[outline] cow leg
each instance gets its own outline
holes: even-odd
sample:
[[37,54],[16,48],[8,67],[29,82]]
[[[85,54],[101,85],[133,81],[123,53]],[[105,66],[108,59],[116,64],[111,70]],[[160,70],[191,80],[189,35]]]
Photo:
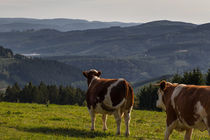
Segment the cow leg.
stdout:
[[165,135],[164,140],[169,140],[169,137],[173,130],[171,127],[166,127]]
[[116,135],[120,135],[121,119],[121,115],[120,110],[119,108],[118,110],[114,112],[114,116],[117,124],[117,131]]
[[168,124],[166,128],[164,140],[169,140],[169,137],[176,125],[176,121],[172,122],[169,126]]
[[126,127],[125,136],[129,136],[130,132],[129,131],[129,125],[131,117],[131,110],[126,110],[128,111],[125,111],[124,115],[125,125]]
[[191,138],[192,133],[192,129],[187,129],[185,135],[184,140],[190,140]]
[[208,131],[209,137],[210,135],[210,119],[209,115],[203,119]]
[[107,115],[105,114],[103,114],[102,117],[103,125],[103,129],[104,131],[107,130],[107,126],[106,123],[107,119]]
[[94,131],[95,129],[95,119],[96,121],[95,113],[92,108],[91,106],[91,110],[90,108],[89,112],[91,119],[91,130]]

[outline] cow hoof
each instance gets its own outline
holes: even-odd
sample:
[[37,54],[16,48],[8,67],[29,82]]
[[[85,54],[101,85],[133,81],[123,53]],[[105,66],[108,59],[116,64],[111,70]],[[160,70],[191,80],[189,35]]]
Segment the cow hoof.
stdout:
[[103,131],[106,131],[107,129],[108,128],[103,128]]
[[131,133],[125,133],[125,135],[127,138],[130,134]]
[[117,132],[116,135],[120,135],[120,132]]

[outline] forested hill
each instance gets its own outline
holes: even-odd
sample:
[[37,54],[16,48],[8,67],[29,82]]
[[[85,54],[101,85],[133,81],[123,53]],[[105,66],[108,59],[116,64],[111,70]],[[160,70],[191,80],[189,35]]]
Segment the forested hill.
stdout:
[[82,77],[81,70],[72,66],[57,62],[53,60],[45,60],[37,58],[29,58],[18,54],[14,55],[13,56],[13,52],[9,49],[6,49],[1,46],[0,47],[0,88],[6,87],[8,84],[12,84],[16,82],[17,82],[21,85],[23,85],[29,82],[31,82],[34,84],[38,84],[42,81],[49,84],[62,85],[79,85],[79,83],[83,80],[84,80]]
[[106,78],[114,78],[123,77],[132,82],[140,82],[140,83],[166,75],[170,75],[178,72],[182,72],[190,70],[194,68],[199,67],[202,71],[206,71],[210,66],[210,40],[210,24],[197,25],[195,24],[181,22],[163,21],[155,21],[136,26],[128,27],[114,27],[103,29],[96,29],[81,31],[62,32],[54,30],[47,30],[16,32],[0,33],[0,44],[8,47],[16,53],[37,53],[42,55],[40,56],[56,56],[49,59],[53,60],[57,60],[76,67],[83,70],[93,68],[102,70],[103,74],[102,76]]
[[0,58],[13,58],[14,56],[13,55],[13,51],[12,53],[11,49],[7,49],[1,46],[0,47]]
[[[114,27],[102,29],[96,29],[81,31],[60,32],[55,30],[50,30],[48,29],[36,31],[31,30],[23,32],[18,32],[0,33],[0,43],[5,46],[7,46],[17,53],[32,53],[34,52],[39,53],[42,55],[95,55],[115,57],[123,57],[133,55],[153,55],[157,50],[166,48],[172,52],[177,51],[180,49],[189,49],[189,47],[201,43],[202,46],[208,44],[208,37],[209,35],[208,28],[202,28],[202,25],[197,25],[186,23],[179,22],[161,21],[157,21],[155,22],[147,23],[136,26],[122,28],[120,27]],[[200,40],[204,40],[201,42]]]

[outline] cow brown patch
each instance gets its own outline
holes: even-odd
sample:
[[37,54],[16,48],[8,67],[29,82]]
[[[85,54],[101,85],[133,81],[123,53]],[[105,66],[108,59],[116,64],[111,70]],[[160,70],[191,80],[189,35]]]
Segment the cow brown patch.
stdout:
[[[94,80],[91,84],[91,87],[89,87],[87,92],[86,95],[86,99],[88,107],[89,109],[92,104],[93,108],[95,108],[97,103],[99,103],[103,102],[106,94],[107,94],[107,87],[108,87],[112,84],[118,80],[116,79],[109,80],[105,79],[99,79],[95,81]],[[106,88],[104,88],[105,86]]]
[[[182,130],[186,130],[186,134],[185,137],[190,137],[191,135],[192,134],[188,131],[194,128],[202,131],[206,129],[210,130],[210,116],[210,104],[210,86],[205,86],[185,85],[183,86],[178,84],[174,84],[166,82],[165,88],[162,88],[165,86],[160,86],[160,90],[164,93],[162,94],[163,102],[166,107],[166,112],[167,116],[166,120],[167,124],[167,129],[171,127],[173,125],[172,129]],[[168,132],[172,130],[167,130],[165,134],[165,137],[167,140],[170,134]],[[177,90],[175,89],[180,88]]]
[[[95,113],[99,113],[103,114],[103,116],[107,114],[113,114],[116,120],[117,126],[117,133],[115,134],[120,134],[120,126],[122,114],[124,114],[126,129],[125,135],[127,136],[130,134],[129,129],[130,117],[130,113],[132,109],[134,102],[134,95],[133,90],[129,83],[123,79],[105,79],[98,77],[102,74],[96,70],[91,70],[83,72],[83,74],[87,79],[88,85],[88,89],[86,95],[87,107],[89,108],[89,112],[91,117],[91,122],[92,122],[91,126],[91,130],[95,130]],[[106,127],[106,117],[103,117],[104,127],[104,131]]]
[[122,102],[122,101],[126,96],[126,86],[125,88],[126,84],[124,80],[122,81],[120,81],[117,86],[113,87],[111,90],[110,95],[112,102],[112,106],[115,106]]

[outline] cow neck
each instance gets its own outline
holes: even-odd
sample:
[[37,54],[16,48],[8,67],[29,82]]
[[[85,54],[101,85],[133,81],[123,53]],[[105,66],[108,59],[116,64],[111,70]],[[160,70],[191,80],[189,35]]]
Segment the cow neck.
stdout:
[[171,97],[175,88],[177,87],[175,86],[169,86],[164,92],[163,101],[165,105],[169,103],[171,99]]
[[88,80],[88,87],[90,87],[93,81],[96,80],[101,79],[97,76],[93,76],[92,79]]

